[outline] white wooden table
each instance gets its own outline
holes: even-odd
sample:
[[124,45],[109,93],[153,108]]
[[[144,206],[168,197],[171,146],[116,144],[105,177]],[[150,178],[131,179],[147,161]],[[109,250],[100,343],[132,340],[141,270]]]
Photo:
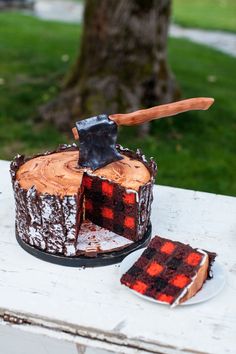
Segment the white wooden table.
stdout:
[[[222,263],[227,273],[227,285],[219,295],[208,302],[196,305],[171,309],[165,306],[147,302],[129,292],[119,282],[119,265],[90,269],[68,268],[40,261],[22,250],[16,242],[14,232],[14,202],[8,170],[10,163],[4,161],[0,163],[0,325],[0,354],[74,354],[84,353],[88,354],[129,353],[211,353],[215,354],[236,353],[236,198],[161,186],[156,186],[154,192],[155,197],[152,212],[153,235],[157,234],[214,251],[219,254],[218,261]],[[11,321],[22,322],[17,324],[8,323],[11,314]]]

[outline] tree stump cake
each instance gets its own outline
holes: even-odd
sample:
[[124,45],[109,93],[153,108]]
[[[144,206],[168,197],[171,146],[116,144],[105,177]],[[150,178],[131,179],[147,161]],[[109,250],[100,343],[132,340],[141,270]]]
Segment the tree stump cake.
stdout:
[[[89,247],[79,248],[80,238],[84,245],[84,227],[81,233],[81,224],[85,219],[97,227],[101,227],[113,234],[107,235],[107,240],[117,235],[133,242],[141,241],[148,228],[150,220],[151,205],[153,198],[152,192],[156,169],[156,164],[152,159],[148,162],[143,154],[138,150],[134,152],[116,145],[118,125],[123,125],[127,126],[140,124],[191,110],[207,110],[215,100],[211,98],[199,97],[129,113],[108,115],[103,114],[77,121],[73,130],[74,138],[79,141],[79,150],[76,145],[70,146],[62,145],[58,150],[29,158],[18,155],[11,164],[11,173],[16,204],[16,234],[25,243],[47,252],[67,256],[76,256],[78,252],[87,255]],[[101,250],[97,247],[90,249],[89,253],[95,255]],[[124,243],[118,243],[117,247],[125,247]],[[90,233],[90,227],[85,228]]]
[[[116,147],[124,159],[113,162],[104,167],[93,171],[87,168],[78,167],[79,150],[76,145],[62,145],[55,151],[28,158],[21,155],[16,156],[10,166],[16,205],[16,233],[26,243],[46,252],[66,256],[76,256],[80,237],[81,224],[86,219],[93,223],[125,238],[132,241],[139,241],[144,235],[150,221],[151,204],[153,199],[152,191],[156,169],[156,164],[152,159],[148,162],[143,154],[138,150],[134,152],[120,147]],[[78,252],[86,254],[86,249]]]

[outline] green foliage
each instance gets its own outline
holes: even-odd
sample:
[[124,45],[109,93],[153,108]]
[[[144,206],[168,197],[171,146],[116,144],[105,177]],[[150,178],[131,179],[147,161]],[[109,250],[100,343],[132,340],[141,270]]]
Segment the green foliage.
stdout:
[[124,137],[122,142],[131,141],[129,147],[142,146],[146,153],[155,157],[159,166],[158,183],[163,184],[225,194],[236,194],[236,188],[235,176],[236,166],[235,156],[236,150],[236,104],[235,100],[236,74],[234,69],[235,59],[203,46],[194,44],[188,41],[172,39],[169,44],[169,56],[171,66],[176,75],[185,97],[206,96],[215,98],[215,104],[207,111],[198,111],[185,113],[172,118],[160,120],[152,123],[152,135],[144,141],[136,139],[132,141],[129,137],[130,133],[123,130]]
[[67,140],[67,136],[63,136],[48,124],[35,124],[34,120],[37,119],[37,107],[42,104],[50,100],[59,91],[62,79],[65,73],[69,68],[75,57],[78,49],[81,27],[62,23],[42,21],[31,17],[22,15],[15,13],[2,12],[0,15],[0,85],[0,139],[1,143],[0,154],[0,158],[10,158],[17,152],[30,153],[45,148],[50,148],[63,141]]
[[219,29],[229,31],[236,32],[236,1],[234,0],[173,0],[173,13],[174,21],[186,27],[194,27],[210,29],[216,30]]
[[[236,77],[235,66],[235,59],[203,46],[197,45],[187,41],[174,39],[169,42],[169,55],[171,67],[176,75],[185,97],[204,96],[210,96],[215,97],[217,103],[207,112],[190,112],[179,116],[158,121],[152,123],[151,134],[147,139],[138,139],[135,128],[123,127],[120,132],[119,141],[124,145],[132,148],[141,147],[148,156],[154,156],[158,163],[159,169],[157,182],[161,184],[225,194],[235,194],[236,190],[234,174],[236,169],[235,160],[236,103],[235,96]],[[50,124],[40,124],[33,120],[37,115],[37,106],[49,100],[56,95],[59,90],[62,78],[76,58],[81,28],[75,25],[42,21],[15,13],[0,13],[0,55],[1,59],[0,68],[0,159],[11,159],[17,152],[30,154],[37,151],[43,151],[55,147],[60,143],[72,141],[71,134],[66,135],[60,133]]]

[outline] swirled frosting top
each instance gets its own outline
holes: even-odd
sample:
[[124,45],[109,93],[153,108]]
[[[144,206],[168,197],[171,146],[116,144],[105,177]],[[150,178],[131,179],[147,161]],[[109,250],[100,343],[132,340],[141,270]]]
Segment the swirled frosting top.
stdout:
[[[76,195],[81,185],[84,169],[77,166],[79,154],[79,151],[65,151],[37,157],[30,159],[22,165],[17,172],[16,178],[23,189],[28,189],[34,186],[39,193],[47,193],[53,195],[58,195],[62,196],[69,195]],[[151,176],[149,171],[141,161],[122,155],[124,158],[121,160],[113,162],[100,169],[93,171],[87,170],[89,174],[98,176],[118,183],[125,188],[138,191],[139,187],[150,181]]]

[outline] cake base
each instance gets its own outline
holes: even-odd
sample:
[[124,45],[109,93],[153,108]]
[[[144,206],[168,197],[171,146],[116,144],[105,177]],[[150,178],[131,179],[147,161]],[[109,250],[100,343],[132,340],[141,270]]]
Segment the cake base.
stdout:
[[150,223],[142,239],[138,241],[128,245],[120,250],[110,252],[106,252],[98,254],[94,257],[89,256],[89,257],[83,255],[70,257],[56,254],[51,254],[36,248],[26,243],[20,238],[16,231],[16,238],[19,245],[26,251],[32,255],[42,260],[52,263],[64,266],[77,267],[96,267],[105,266],[113,264],[119,263],[130,253],[146,246],[147,246],[151,238],[151,225]]

